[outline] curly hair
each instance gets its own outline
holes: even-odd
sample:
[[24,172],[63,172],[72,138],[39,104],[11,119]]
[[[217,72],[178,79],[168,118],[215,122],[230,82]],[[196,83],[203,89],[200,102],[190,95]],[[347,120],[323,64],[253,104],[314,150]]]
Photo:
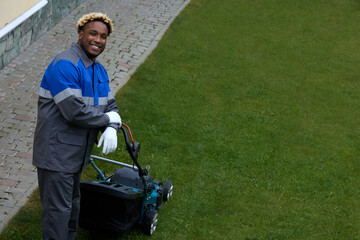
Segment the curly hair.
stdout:
[[88,22],[97,21],[103,22],[107,27],[108,29],[108,34],[112,33],[113,29],[113,27],[112,20],[105,14],[98,12],[99,13],[94,12],[82,16],[78,21],[77,24],[77,30],[78,32],[83,29],[83,28]]

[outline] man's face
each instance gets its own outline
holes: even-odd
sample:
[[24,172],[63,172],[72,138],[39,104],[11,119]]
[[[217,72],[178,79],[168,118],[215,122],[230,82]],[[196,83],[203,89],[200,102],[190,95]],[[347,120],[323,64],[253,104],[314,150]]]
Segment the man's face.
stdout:
[[78,43],[82,48],[90,59],[93,60],[104,51],[106,44],[106,40],[108,36],[108,30],[106,25],[102,22],[96,21],[86,23],[82,30],[79,31],[79,38]]

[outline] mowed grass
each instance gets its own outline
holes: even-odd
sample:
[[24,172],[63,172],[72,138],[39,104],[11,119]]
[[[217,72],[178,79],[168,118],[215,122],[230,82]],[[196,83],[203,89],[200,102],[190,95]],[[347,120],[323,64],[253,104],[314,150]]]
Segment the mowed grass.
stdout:
[[[151,177],[161,180],[171,179],[174,184],[174,196],[160,211],[158,227],[151,239],[360,239],[360,233],[360,158],[360,87],[360,2],[353,0],[332,1],[314,0],[285,1],[273,0],[264,1],[254,0],[193,0],[174,22],[154,52],[116,96],[123,121],[131,127],[135,140],[143,144],[139,162],[150,167]],[[37,192],[29,203],[1,234],[0,239],[40,239],[39,208]],[[120,134],[118,151],[106,157],[113,159],[129,161]],[[121,239],[148,239],[136,229],[124,235]],[[96,237],[81,229],[77,239],[91,239]],[[98,164],[110,174],[115,167],[107,164]],[[95,174],[90,166],[83,179],[92,178]],[[102,155],[96,148],[95,154]]]

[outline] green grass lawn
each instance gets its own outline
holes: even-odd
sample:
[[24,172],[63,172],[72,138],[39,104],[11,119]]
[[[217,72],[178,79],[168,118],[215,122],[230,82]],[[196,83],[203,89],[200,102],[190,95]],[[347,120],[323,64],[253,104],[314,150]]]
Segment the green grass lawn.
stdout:
[[[174,183],[174,196],[160,211],[158,228],[151,239],[360,239],[360,113],[360,2],[353,0],[305,0],[291,1],[269,0],[193,0],[174,22],[154,52],[137,71],[126,86],[119,91],[116,96],[123,121],[131,127],[135,140],[142,144],[140,162],[149,166],[152,177],[162,180],[171,179]],[[2,233],[0,239],[40,239],[40,223],[38,194],[34,194],[29,202]],[[110,154],[109,158],[128,161],[121,136],[118,152]],[[121,239],[149,239],[136,229],[124,235]],[[87,231],[80,230],[78,239],[93,239]],[[89,169],[83,179],[91,178],[95,171]],[[102,164],[103,168],[111,172],[111,165]]]

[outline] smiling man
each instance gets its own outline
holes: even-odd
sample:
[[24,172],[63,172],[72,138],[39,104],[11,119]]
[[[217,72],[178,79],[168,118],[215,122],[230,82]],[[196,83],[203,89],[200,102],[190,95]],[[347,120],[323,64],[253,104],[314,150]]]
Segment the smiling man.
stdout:
[[83,16],[77,23],[78,37],[78,42],[73,44],[71,48],[58,54],[45,71],[39,91],[37,124],[34,137],[33,164],[37,167],[39,188],[42,206],[42,234],[44,240],[51,239],[63,240],[68,239],[74,239],[77,231],[80,199],[79,192],[79,184],[82,170],[87,164],[99,131],[103,131],[99,141],[98,148],[103,144],[103,153],[107,154],[115,150],[117,146],[117,132],[121,123],[116,102],[109,89],[109,80],[106,70],[95,58],[104,51],[107,38],[113,30],[112,21],[103,13],[92,13]]

